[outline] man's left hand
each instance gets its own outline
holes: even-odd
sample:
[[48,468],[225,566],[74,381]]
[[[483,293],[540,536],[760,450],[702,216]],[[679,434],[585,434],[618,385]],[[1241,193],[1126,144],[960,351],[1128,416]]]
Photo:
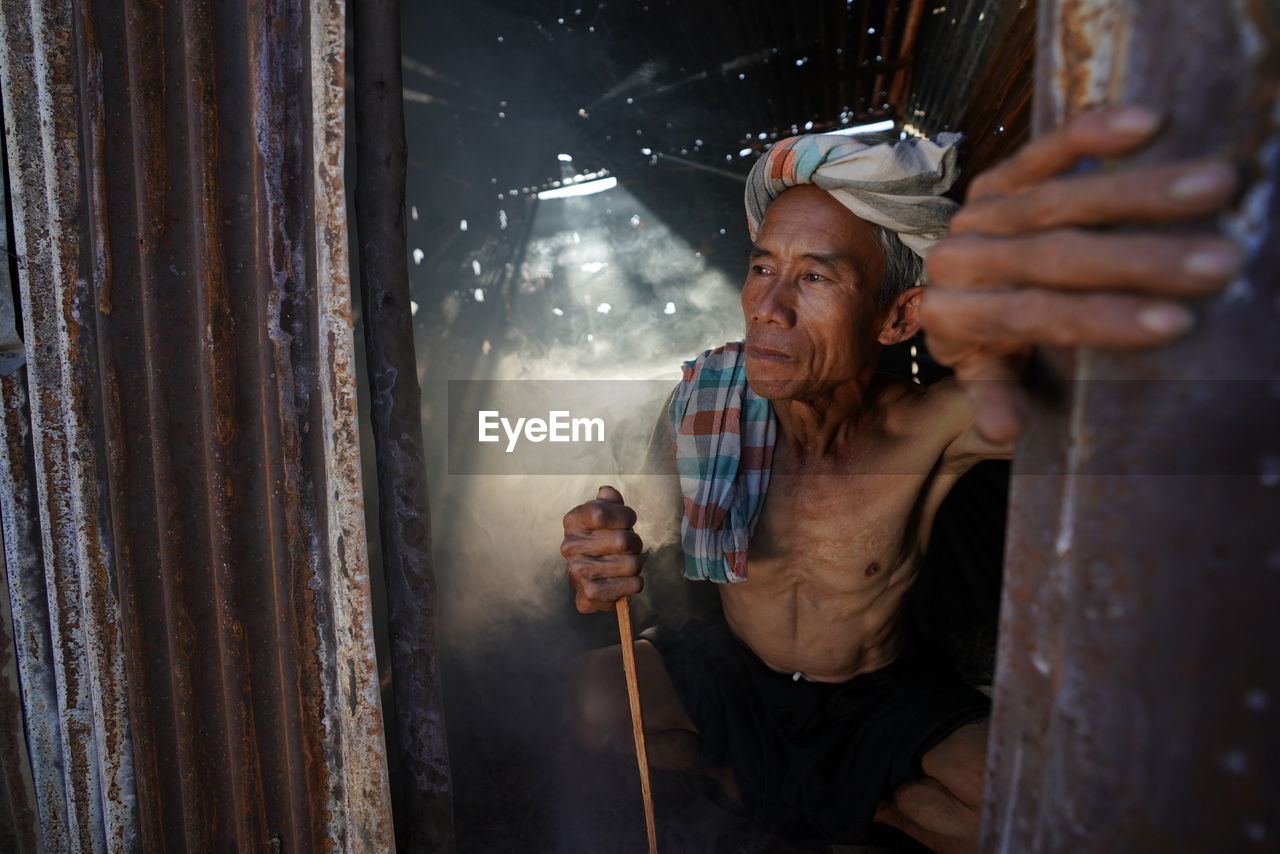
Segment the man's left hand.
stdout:
[[1025,146],[1012,158],[975,178],[947,236],[932,249],[927,264],[930,285],[923,294],[922,316],[931,354],[952,368],[971,396],[978,433],[991,442],[1011,442],[1023,430],[1028,403],[1020,382],[1033,346],[1143,348],[1167,344],[1191,329],[1195,316],[1181,301],[1214,293],[1233,279],[1243,255],[1233,242],[1215,234],[1173,236],[1139,232],[1107,232],[1103,226],[1197,220],[1224,209],[1237,193],[1238,176],[1228,161],[1212,160],[1066,175],[1081,159],[1125,156],[1149,142],[1160,125],[1156,115],[1141,108],[1125,107],[1091,111]]

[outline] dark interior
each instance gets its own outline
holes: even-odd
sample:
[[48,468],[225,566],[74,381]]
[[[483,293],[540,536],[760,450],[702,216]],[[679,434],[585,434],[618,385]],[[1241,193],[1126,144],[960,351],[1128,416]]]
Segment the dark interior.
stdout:
[[[594,483],[538,478],[511,480],[450,476],[443,448],[448,381],[467,379],[577,379],[601,375],[676,380],[679,362],[731,338],[742,324],[737,303],[747,241],[742,202],[743,177],[761,152],[782,136],[886,121],[911,132],[963,131],[966,176],[992,163],[1027,136],[1035,13],[1029,3],[858,0],[799,3],[539,3],[487,0],[446,7],[421,0],[403,5],[404,85],[409,152],[408,241],[440,597],[440,639],[459,852],[642,851],[644,834],[635,768],[591,759],[576,748],[564,718],[565,686],[576,654],[618,640],[611,615],[578,616],[560,574],[558,520]],[[913,595],[912,612],[927,633],[948,649],[971,682],[991,684],[1008,466],[986,463],[965,479],[939,515],[928,566]],[[729,809],[716,811],[701,782],[658,773],[654,781],[663,851],[828,850],[750,837]],[[714,592],[680,582],[665,550],[652,557],[637,627],[685,609],[714,606]],[[618,179],[612,190],[572,200],[538,200],[537,193],[585,174]],[[906,344],[885,356],[883,369],[910,376],[911,350]],[[945,374],[915,340],[917,368],[926,383]],[[886,833],[884,850],[920,850]]]

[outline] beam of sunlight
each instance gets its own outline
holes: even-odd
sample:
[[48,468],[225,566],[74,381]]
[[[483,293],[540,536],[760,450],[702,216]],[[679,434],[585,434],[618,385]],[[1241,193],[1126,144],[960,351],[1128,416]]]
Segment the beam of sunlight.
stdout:
[[540,200],[550,200],[589,195],[613,189],[618,183],[616,177],[609,177],[568,186],[564,186],[538,192],[536,197]]
[[827,133],[839,135],[847,135],[851,136],[860,134],[891,130],[896,126],[894,120],[885,120],[883,121],[853,126],[830,131]]

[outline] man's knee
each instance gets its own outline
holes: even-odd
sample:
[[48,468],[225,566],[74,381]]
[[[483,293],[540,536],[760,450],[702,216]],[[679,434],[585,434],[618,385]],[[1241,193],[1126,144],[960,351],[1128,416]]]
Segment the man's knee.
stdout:
[[572,711],[574,730],[579,742],[585,749],[595,752],[607,749],[621,733],[630,731],[630,712],[621,665],[621,647],[613,646],[588,652],[579,658],[575,670],[572,688]]
[[[612,646],[587,653],[578,659],[572,690],[572,712],[576,733],[582,745],[588,750],[620,749],[620,745],[630,744],[632,730],[630,708],[620,646]],[[650,641],[641,638],[635,645],[637,672],[645,731],[650,736],[680,730],[696,734],[696,728],[683,707],[659,652]]]
[[980,810],[970,807],[934,778],[925,777],[902,785],[877,809],[875,820],[896,827],[939,854],[970,854],[977,850],[980,826]]
[[937,780],[967,807],[973,810],[980,810],[983,795],[985,766],[988,736],[988,722],[983,721],[962,726],[921,757],[922,769],[927,776]]

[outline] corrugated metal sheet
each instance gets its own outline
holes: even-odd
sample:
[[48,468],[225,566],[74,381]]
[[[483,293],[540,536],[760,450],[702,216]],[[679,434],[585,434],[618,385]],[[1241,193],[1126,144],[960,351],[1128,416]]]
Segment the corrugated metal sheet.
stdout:
[[1280,341],[1275,334],[1280,307],[1279,197],[1280,15],[1274,3],[1197,0],[1056,0],[1041,4],[1036,123],[1040,131],[1091,104],[1137,102],[1164,109],[1170,128],[1135,163],[1159,163],[1177,157],[1232,154],[1249,169],[1249,189],[1225,225],[1251,252],[1246,272],[1230,289],[1201,306],[1202,327],[1176,346],[1149,353],[1124,355],[1087,351],[1053,354],[1051,363],[1068,382],[1061,406],[1041,406],[1015,460],[996,690],[982,848],[993,853],[1274,851],[1280,832],[1280,669],[1280,634],[1275,629],[1275,603],[1280,601],[1280,437],[1273,428],[1280,408]]
[[[28,737],[39,759],[60,754],[55,727],[56,701],[49,649],[48,615],[34,506],[34,481],[28,417],[26,410],[25,356],[18,332],[10,263],[0,263],[0,520],[3,528],[4,572],[0,580],[0,753],[6,757],[0,787],[0,850],[23,853],[43,851],[41,825],[51,828],[44,837],[56,841],[65,831],[58,780],[48,762],[36,766],[45,796],[40,800],[52,811],[39,814]],[[6,214],[6,228],[0,231],[0,248],[7,257],[11,254],[8,235],[7,199],[0,195]],[[24,721],[24,688],[27,694],[26,707],[35,711],[29,722]]]
[[[373,641],[356,425],[343,176],[344,5],[340,2],[105,4],[59,0],[0,1],[0,58],[29,381],[35,500],[22,493],[22,461],[10,456],[4,478],[6,553],[19,547],[24,507],[36,508],[43,573],[8,568],[14,601],[30,604],[21,618],[48,627],[48,646],[33,638],[23,688],[41,827],[49,850],[387,850],[393,847]],[[6,416],[21,414],[20,388],[5,385]],[[5,445],[16,454],[22,432],[16,419]]]
[[960,197],[967,191],[968,182],[975,176],[1010,155],[1026,142],[1030,135],[1036,37],[1036,10],[1033,2],[1016,3],[1005,28],[998,34],[999,49],[994,51],[977,81],[971,88],[968,102],[953,128],[966,135],[962,151],[962,175],[952,191]]
[[[15,238],[27,352],[35,494],[21,497],[36,517],[43,565],[43,583],[24,572],[9,577],[32,582],[32,587],[15,589],[14,599],[33,604],[44,593],[50,641],[38,666],[51,676],[56,706],[48,707],[47,684],[39,684],[35,703],[27,709],[28,721],[42,714],[49,741],[32,748],[42,818],[49,817],[45,842],[52,850],[95,851],[135,841],[136,822],[118,599],[113,584],[97,464],[100,454],[89,404],[96,396],[84,367],[88,351],[81,336],[78,257],[79,143],[75,98],[71,8],[63,3],[1,3],[4,47],[0,50]],[[11,484],[22,478],[21,467],[13,463]]]
[[952,193],[961,199],[971,178],[1013,153],[1029,137],[1035,48],[1036,4],[1030,0],[932,0],[924,16],[917,59],[909,72],[911,91],[905,102],[895,98],[904,123],[929,136],[947,130],[963,132],[962,173]]
[[0,850],[20,854],[42,850],[32,773],[24,733],[21,696],[7,579],[0,574],[0,646],[0,749],[6,759],[0,769]]
[[5,561],[5,609],[9,614],[14,657],[13,682],[7,685],[3,702],[4,730],[17,761],[12,767],[6,762],[11,807],[7,818],[16,852],[37,851],[42,840],[47,851],[66,850],[68,830],[61,764],[62,748],[51,643],[49,613],[36,508],[32,449],[27,410],[26,384],[22,371],[0,376],[0,401],[4,407],[0,430],[0,517],[3,521]]
[[1000,65],[1015,57],[999,56],[1009,46],[1003,39],[1015,17],[1033,13],[1034,0],[930,0],[924,14],[919,39],[918,59],[911,70],[911,91],[901,109],[902,120],[928,135],[961,129],[960,119],[973,102],[991,98],[998,93],[982,91],[976,88],[986,68],[992,64]]

